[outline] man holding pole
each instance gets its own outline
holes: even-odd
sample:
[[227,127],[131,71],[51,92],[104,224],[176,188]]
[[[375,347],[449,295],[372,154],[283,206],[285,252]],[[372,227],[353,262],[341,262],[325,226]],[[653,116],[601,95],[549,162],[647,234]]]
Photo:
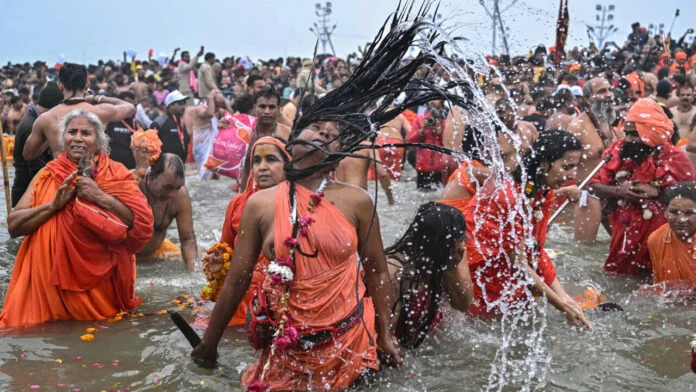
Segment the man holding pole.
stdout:
[[681,181],[693,181],[693,169],[687,156],[677,147],[669,143],[673,130],[673,125],[660,106],[654,100],[645,98],[636,102],[628,111],[624,129],[625,137],[614,142],[604,154],[612,156],[590,182],[591,191],[600,198],[605,199],[613,204],[613,210],[610,215],[611,229],[611,241],[609,254],[604,266],[605,271],[611,274],[649,275],[652,270],[647,244],[648,236],[666,222],[664,215],[664,208],[659,199],[664,189]]

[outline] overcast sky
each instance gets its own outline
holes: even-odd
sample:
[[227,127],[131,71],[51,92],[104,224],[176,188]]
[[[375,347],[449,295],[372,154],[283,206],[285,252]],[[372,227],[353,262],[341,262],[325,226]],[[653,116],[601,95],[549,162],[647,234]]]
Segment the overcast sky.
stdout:
[[[63,2],[52,0],[4,1],[0,26],[0,63],[44,60],[53,65],[62,55],[68,61],[83,63],[94,62],[98,59],[121,58],[123,50],[135,50],[141,58],[147,56],[148,49],[153,48],[156,55],[163,53],[170,54],[175,46],[195,53],[201,44],[221,57],[232,55],[249,55],[253,59],[286,56],[310,56],[316,39],[308,29],[315,20],[313,0],[170,0],[162,1],[140,0],[70,0]],[[337,26],[332,39],[338,56],[344,56],[371,39],[399,1],[395,0],[334,0],[331,22]],[[520,53],[539,43],[554,45],[558,0],[522,0],[503,13],[503,21],[509,28],[510,52]],[[696,26],[696,0],[615,0],[614,22],[620,30],[610,38],[620,43],[627,37],[632,22],[641,21],[644,25],[662,23],[669,29],[676,7],[682,10],[673,30],[680,35],[690,26]],[[442,14],[461,26],[458,35],[470,38],[482,52],[489,53],[491,49],[491,23],[478,0],[443,0]],[[596,0],[570,0],[570,23],[569,45],[587,45],[586,22],[594,22]],[[501,0],[501,5],[509,4],[512,0]]]

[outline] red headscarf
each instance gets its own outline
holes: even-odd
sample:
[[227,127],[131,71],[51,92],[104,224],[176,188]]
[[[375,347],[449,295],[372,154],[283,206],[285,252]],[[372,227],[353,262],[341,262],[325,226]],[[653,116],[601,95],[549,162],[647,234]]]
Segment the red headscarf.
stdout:
[[673,133],[673,124],[656,101],[646,98],[638,100],[629,110],[627,114],[626,121],[635,123],[637,131],[642,142],[650,147],[656,147],[670,141]]

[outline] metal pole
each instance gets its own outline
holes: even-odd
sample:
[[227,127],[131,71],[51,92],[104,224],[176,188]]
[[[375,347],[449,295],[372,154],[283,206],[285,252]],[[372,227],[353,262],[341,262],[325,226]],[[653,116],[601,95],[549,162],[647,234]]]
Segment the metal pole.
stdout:
[[492,55],[496,55],[496,46],[497,16],[496,12],[498,0],[494,0],[494,11],[492,19]]
[[[578,189],[582,190],[603,166],[612,158],[612,154],[608,154],[604,158],[593,170],[578,187]],[[548,225],[550,225],[563,210],[570,202],[569,200],[566,200],[557,210],[551,217],[549,220]]]

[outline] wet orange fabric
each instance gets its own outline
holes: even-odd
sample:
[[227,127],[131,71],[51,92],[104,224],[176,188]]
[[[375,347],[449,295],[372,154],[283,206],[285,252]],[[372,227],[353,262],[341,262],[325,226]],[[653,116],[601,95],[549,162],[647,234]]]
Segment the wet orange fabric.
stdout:
[[459,185],[466,189],[470,194],[474,195],[476,192],[475,184],[471,180],[467,170],[469,165],[483,167],[482,163],[476,160],[473,160],[469,162],[463,161],[459,166],[450,176],[447,181],[448,183],[457,179]]
[[[308,237],[298,236],[300,247],[305,253],[316,251],[317,257],[306,257],[298,253],[295,260],[296,272],[289,290],[288,311],[292,325],[302,334],[303,328],[320,328],[331,327],[351,314],[357,306],[357,297],[362,298],[364,309],[363,315],[364,323],[359,322],[328,344],[306,351],[292,349],[276,350],[264,381],[270,385],[271,390],[341,390],[352,384],[366,368],[379,369],[376,347],[370,344],[370,336],[377,339],[374,324],[375,314],[371,298],[364,297],[366,289],[362,279],[358,279],[357,251],[358,241],[356,230],[352,223],[330,202],[323,200],[313,213],[308,212],[311,191],[296,184],[297,217],[311,216],[315,221],[309,226]],[[288,248],[283,241],[291,235],[289,185],[283,181],[276,190],[274,229],[275,257],[289,257]],[[284,292],[271,285],[268,276],[264,283],[264,290],[268,295],[272,310],[277,311],[279,298]],[[243,378],[243,385],[247,385],[257,378],[264,363],[257,363],[251,366]],[[265,348],[263,358],[270,350]]]
[[[18,252],[0,320],[0,327],[20,327],[55,320],[71,319],[84,320],[104,319],[123,310],[129,310],[140,304],[141,299],[136,297],[134,291],[135,271],[135,255],[149,240],[153,233],[153,217],[145,196],[141,192],[131,173],[122,165],[109,159],[105,153],[97,157],[96,182],[103,191],[117,198],[132,211],[134,222],[125,241],[116,245],[108,245],[99,241],[97,236],[77,222],[74,213],[75,200],[71,201],[58,213],[49,219],[34,232],[26,236]],[[35,207],[52,201],[59,186],[69,174],[76,170],[76,166],[63,154],[48,164],[37,176],[31,207]]]
[[[242,212],[248,200],[258,189],[258,187],[254,180],[253,175],[249,175],[246,186],[245,191],[235,196],[228,205],[226,212],[222,230],[221,243],[226,243],[234,249],[236,243]],[[256,290],[257,285],[263,282],[269,261],[261,253],[255,266],[250,286],[238,307],[228,326],[245,325],[247,310],[250,302]],[[252,148],[252,157],[255,147],[262,144],[273,144],[290,160],[289,154],[285,149],[285,144],[273,137],[262,137],[256,142]]]
[[[391,180],[400,180],[403,168],[404,152],[405,154],[404,148],[390,147],[378,149],[379,158],[384,165],[387,173]],[[375,145],[379,145],[399,143],[403,143],[403,140],[398,138],[389,138],[380,136],[375,140]],[[368,180],[375,180],[374,166],[370,165],[368,172]]]
[[[524,290],[520,287],[515,276],[519,267],[507,258],[507,254],[513,252],[523,239],[525,231],[520,213],[516,215],[514,222],[509,219],[509,214],[515,210],[522,187],[519,183],[508,183],[498,189],[494,183],[490,182],[483,186],[466,208],[464,212],[469,240],[467,244],[467,253],[471,275],[475,282],[474,291],[474,300],[469,310],[472,314],[480,316],[489,316],[497,314],[499,310],[497,306],[489,308],[488,304],[498,300],[504,295],[508,296],[506,302],[516,302],[522,298]],[[556,278],[556,270],[544,247],[548,225],[554,202],[555,191],[551,190],[545,194],[539,191],[534,201],[540,204],[541,220],[532,219],[533,229],[532,234],[537,246],[536,259],[537,263],[536,270],[543,281],[550,286]],[[485,292],[480,286],[485,286]]]
[[686,243],[680,240],[671,230],[669,224],[665,224],[651,234],[648,240],[648,247],[652,264],[654,284],[663,283],[676,284],[681,285],[685,284],[696,289],[696,234],[691,239],[692,243]]
[[648,98],[643,98],[635,102],[628,111],[626,119],[627,122],[634,122],[641,141],[649,147],[656,147],[670,141],[673,131],[673,124],[656,101]]

